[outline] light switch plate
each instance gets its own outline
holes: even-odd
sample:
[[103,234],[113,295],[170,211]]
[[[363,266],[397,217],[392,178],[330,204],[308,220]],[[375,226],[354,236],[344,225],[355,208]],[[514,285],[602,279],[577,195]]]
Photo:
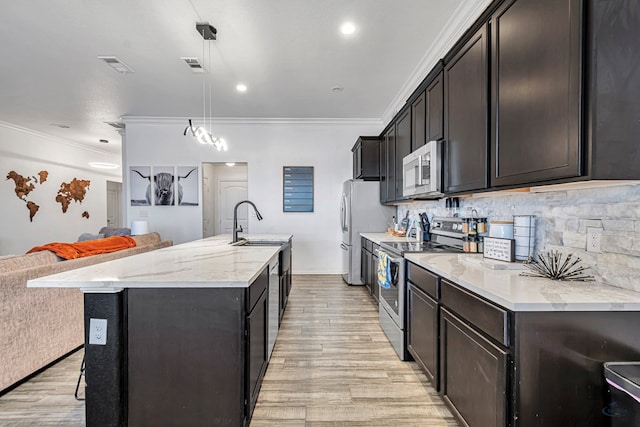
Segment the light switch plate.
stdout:
[[107,337],[107,319],[100,319],[90,318],[89,344],[100,345],[106,345]]

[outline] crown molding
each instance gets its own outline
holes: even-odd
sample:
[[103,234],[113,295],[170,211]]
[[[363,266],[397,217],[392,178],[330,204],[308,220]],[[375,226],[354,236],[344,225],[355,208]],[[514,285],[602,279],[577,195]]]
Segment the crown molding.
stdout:
[[456,42],[486,8],[490,4],[492,0],[482,0],[480,1],[463,1],[444,25],[444,29],[429,48],[384,112],[381,119],[385,125],[389,123],[393,117],[404,105],[411,94],[419,85],[437,63],[453,46]]
[[26,128],[8,122],[0,121],[0,127],[2,127],[19,132],[68,146],[90,152],[111,157],[114,156],[118,156],[118,154],[88,146],[83,144],[74,142]]
[[[211,122],[218,125],[265,125],[283,124],[296,125],[322,125],[355,126],[375,126],[382,127],[383,123],[381,119],[375,118],[253,118],[231,117],[212,117]],[[141,116],[123,116],[122,121],[126,124],[130,123],[145,124],[186,124],[190,117],[163,117]]]

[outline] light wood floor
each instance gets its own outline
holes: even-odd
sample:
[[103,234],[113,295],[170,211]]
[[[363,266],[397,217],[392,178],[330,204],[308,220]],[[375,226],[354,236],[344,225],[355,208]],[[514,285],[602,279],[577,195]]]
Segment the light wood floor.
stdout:
[[[377,309],[363,287],[349,287],[337,276],[293,276],[294,283],[276,345],[264,379],[250,427],[276,426],[457,426],[451,414],[414,362],[400,362],[377,322]],[[74,400],[73,394],[83,351],[79,351],[33,379],[0,398],[0,426],[84,426],[84,404]]]

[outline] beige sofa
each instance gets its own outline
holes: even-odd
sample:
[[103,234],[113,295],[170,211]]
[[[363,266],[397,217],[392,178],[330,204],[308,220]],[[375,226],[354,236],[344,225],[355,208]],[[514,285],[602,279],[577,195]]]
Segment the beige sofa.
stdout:
[[162,241],[158,233],[150,233],[139,236],[132,236],[136,241],[136,247],[108,253],[70,260],[60,260],[54,253],[47,251],[0,259],[0,393],[16,383],[80,346],[84,343],[83,295],[78,289],[27,288],[26,284],[28,280],[73,269],[132,255],[172,245],[170,240]]

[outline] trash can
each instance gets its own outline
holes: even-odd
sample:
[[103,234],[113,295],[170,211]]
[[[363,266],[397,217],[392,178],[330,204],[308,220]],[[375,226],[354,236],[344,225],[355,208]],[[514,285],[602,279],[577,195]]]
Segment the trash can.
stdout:
[[609,387],[611,402],[603,411],[605,415],[611,418],[611,427],[635,427],[640,426],[640,362],[606,362],[604,365],[604,375]]

